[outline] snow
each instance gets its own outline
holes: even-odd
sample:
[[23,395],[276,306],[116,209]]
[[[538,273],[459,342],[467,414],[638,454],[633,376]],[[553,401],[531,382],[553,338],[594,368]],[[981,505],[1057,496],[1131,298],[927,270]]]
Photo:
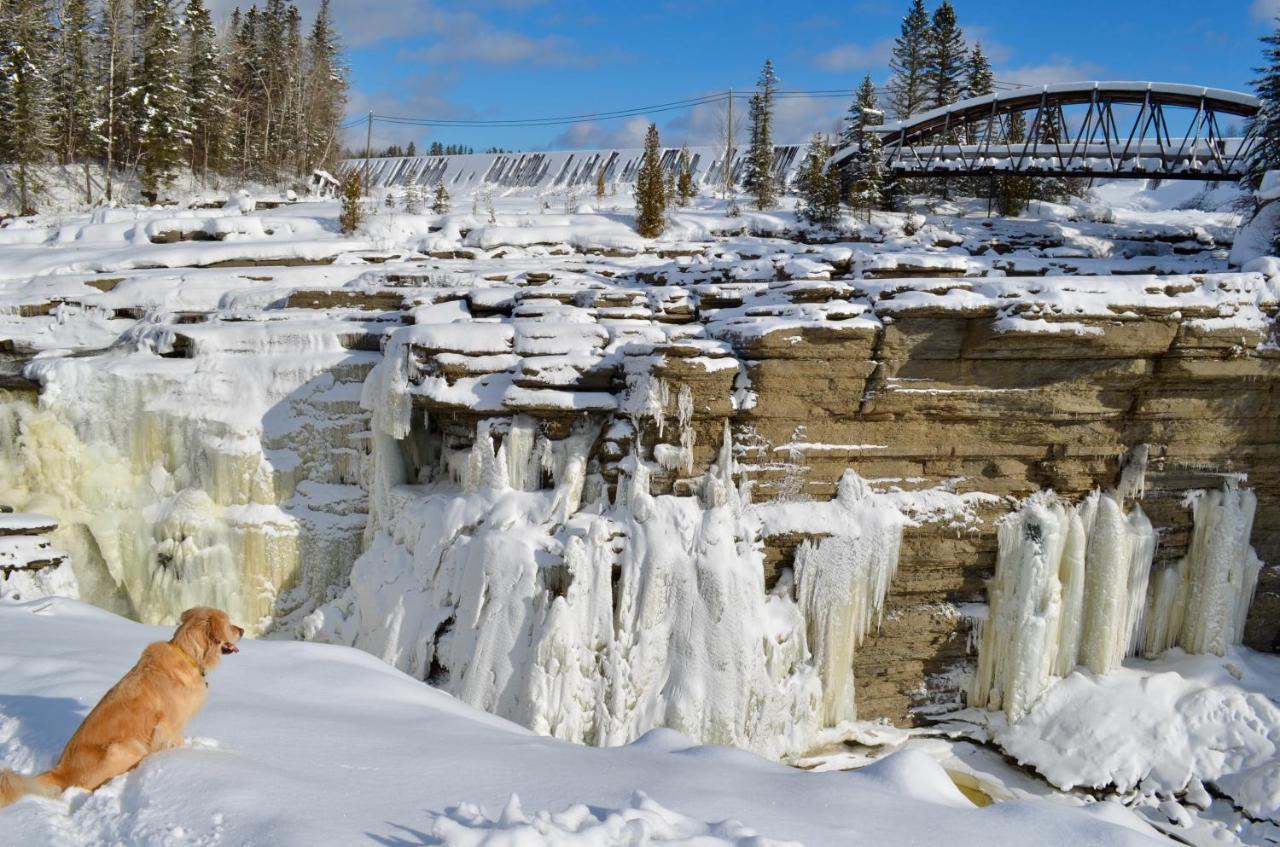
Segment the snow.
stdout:
[[[536,844],[599,846],[643,843],[697,845],[931,843],[941,831],[956,845],[1007,843],[1130,845],[1166,843],[1132,815],[1106,802],[1085,811],[1034,798],[977,809],[963,797],[932,758],[916,751],[894,755],[856,773],[809,773],[780,766],[741,751],[699,746],[669,730],[658,730],[625,747],[595,750],[548,739],[468,707],[356,650],[316,644],[247,641],[210,676],[210,701],[188,727],[188,746],[152,756],[92,795],[73,789],[60,799],[26,798],[0,812],[0,828],[28,844],[73,845],[108,843],[142,847],[188,843],[301,845],[358,843],[475,845]],[[49,766],[82,716],[150,640],[167,637],[169,630],[139,625],[71,600],[0,603],[0,672],[6,684],[0,699],[0,761],[26,771]]]

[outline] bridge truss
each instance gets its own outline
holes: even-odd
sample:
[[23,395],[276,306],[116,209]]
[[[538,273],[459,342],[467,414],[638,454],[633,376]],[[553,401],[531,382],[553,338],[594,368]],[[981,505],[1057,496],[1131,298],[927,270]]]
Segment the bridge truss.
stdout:
[[[1182,85],[1140,82],[1081,82],[1011,90],[965,101],[902,121],[868,128],[881,136],[886,164],[895,173],[917,176],[1009,175],[1236,181],[1243,176],[1256,139],[1250,127],[1261,106],[1257,98],[1238,92]],[[836,151],[832,165],[847,163],[858,147],[854,145]],[[1228,132],[1234,123],[1243,127],[1243,133]]]

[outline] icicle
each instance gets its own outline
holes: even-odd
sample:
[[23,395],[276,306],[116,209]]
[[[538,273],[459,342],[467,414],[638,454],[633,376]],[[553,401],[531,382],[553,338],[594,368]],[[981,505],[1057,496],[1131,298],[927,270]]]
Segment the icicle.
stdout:
[[799,606],[806,624],[807,638],[823,687],[821,719],[825,727],[856,719],[853,664],[855,653],[873,626],[879,626],[888,589],[898,564],[903,518],[893,507],[862,496],[845,496],[849,492],[867,493],[861,480],[850,470],[841,481],[841,502],[848,505],[849,525],[832,528],[840,533],[817,541],[805,541],[797,548],[795,562]]
[[1116,490],[1116,497],[1122,502],[1141,499],[1145,495],[1146,475],[1149,453],[1149,445],[1143,444],[1133,448],[1126,457]]
[[503,444],[506,454],[508,475],[511,489],[529,491],[537,490],[540,482],[537,461],[534,451],[537,440],[536,422],[529,415],[515,415],[512,420]]
[[1191,496],[1194,521],[1193,535],[1188,553],[1185,577],[1188,583],[1186,611],[1179,643],[1189,652],[1223,655],[1230,644],[1238,640],[1256,584],[1258,569],[1257,558],[1249,544],[1256,507],[1256,497],[1252,491],[1230,483],[1225,490],[1196,492]]

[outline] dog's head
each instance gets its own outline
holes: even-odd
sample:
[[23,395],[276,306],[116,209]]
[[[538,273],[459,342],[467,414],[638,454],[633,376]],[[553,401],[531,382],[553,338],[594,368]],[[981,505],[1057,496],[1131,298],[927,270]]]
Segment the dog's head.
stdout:
[[186,649],[202,668],[208,670],[217,666],[222,655],[238,652],[237,643],[244,634],[243,628],[233,625],[225,612],[210,607],[196,607],[183,612],[173,639],[175,644]]

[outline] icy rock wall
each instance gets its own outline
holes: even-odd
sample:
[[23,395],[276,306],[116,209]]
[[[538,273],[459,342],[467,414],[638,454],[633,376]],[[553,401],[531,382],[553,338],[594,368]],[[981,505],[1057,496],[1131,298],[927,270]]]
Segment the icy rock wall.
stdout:
[[[619,415],[580,415],[563,438],[549,438],[528,414],[480,419],[468,443],[433,427],[429,416],[374,413],[369,549],[355,564],[347,592],[299,622],[301,636],[359,647],[480,707],[568,741],[605,745],[625,743],[657,726],[672,727],[702,741],[746,747],[775,757],[807,750],[821,730],[855,718],[853,663],[857,644],[877,623],[896,564],[904,519],[898,509],[849,473],[834,500],[822,506],[827,538],[806,548],[796,561],[797,600],[789,579],[767,592],[761,539],[765,520],[786,522],[738,488],[730,429],[725,421],[714,460],[687,494],[652,494],[651,476],[665,468],[692,464],[691,397],[642,372],[654,363],[637,357]],[[367,380],[365,403],[385,410],[403,407],[408,368],[391,360],[408,352],[393,338],[386,359]],[[602,439],[628,432],[635,440],[612,490],[592,460]],[[407,338],[428,335],[415,328],[400,331]],[[642,431],[664,440],[645,446]],[[658,459],[674,450],[677,461]]]
[[221,341],[197,346],[187,358],[168,358],[173,338],[139,336],[136,344],[97,356],[37,361],[27,371],[43,385],[38,404],[13,396],[0,405],[0,488],[14,508],[51,514],[60,522],[53,541],[70,553],[81,597],[146,622],[170,622],[192,605],[218,605],[255,632],[268,625],[273,614],[303,601],[289,591],[318,599],[341,579],[359,551],[364,520],[359,482],[360,462],[348,436],[365,428],[356,393],[372,357],[343,349],[334,337],[275,338],[244,328],[236,350],[220,349]]
[[1137,504],[1127,512],[1119,492],[1094,492],[1078,505],[1066,504],[1050,491],[1034,495],[998,524],[999,555],[994,576],[988,585],[989,615],[980,625],[978,668],[970,692],[971,704],[1004,711],[1012,722],[1024,716],[1053,681],[1081,666],[1101,675],[1119,667],[1127,655],[1153,655],[1175,645],[1194,653],[1224,653],[1228,645],[1240,643],[1261,564],[1248,542],[1256,500],[1252,492],[1231,486],[1224,490],[1195,492],[1190,496],[1194,517],[1193,539],[1187,555],[1175,565],[1152,572],[1156,540],[1151,523]]

